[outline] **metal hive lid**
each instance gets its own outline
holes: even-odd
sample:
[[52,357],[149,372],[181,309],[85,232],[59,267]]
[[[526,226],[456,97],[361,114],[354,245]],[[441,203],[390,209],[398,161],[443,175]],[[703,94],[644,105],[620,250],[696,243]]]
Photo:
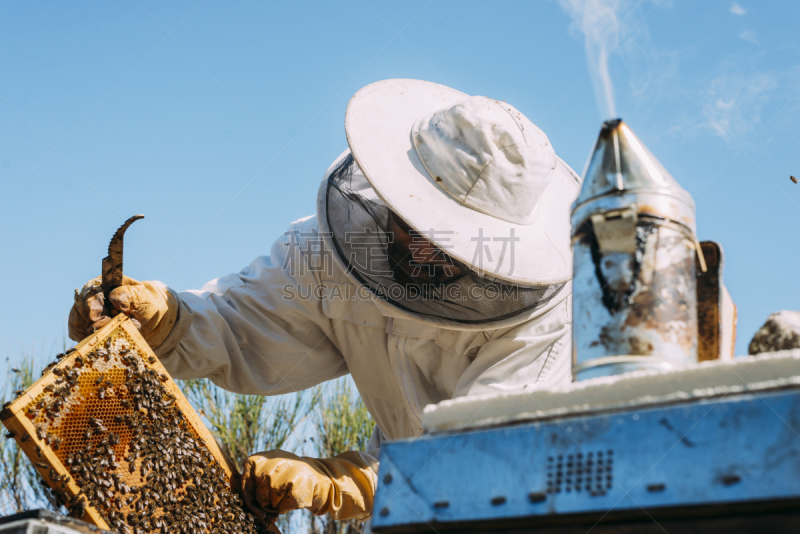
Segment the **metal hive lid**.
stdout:
[[[690,194],[681,187],[678,183],[632,131],[629,126],[620,119],[614,119],[603,123],[597,142],[584,171],[582,188],[573,206],[573,213],[583,204],[597,198],[611,194],[632,193],[645,193],[672,196],[686,204],[680,210],[690,209],[694,213],[694,202]],[[679,213],[674,218],[679,219]]]

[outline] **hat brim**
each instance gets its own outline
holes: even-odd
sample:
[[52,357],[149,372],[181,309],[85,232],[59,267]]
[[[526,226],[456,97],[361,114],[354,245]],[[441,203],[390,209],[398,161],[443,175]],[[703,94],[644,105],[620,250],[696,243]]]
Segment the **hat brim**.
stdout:
[[[346,112],[345,129],[350,150],[365,176],[389,209],[455,259],[502,281],[527,285],[547,285],[566,282],[572,278],[572,256],[570,244],[570,208],[579,191],[579,177],[559,158],[551,180],[536,206],[535,222],[529,225],[514,224],[471,209],[452,197],[438,185],[419,159],[411,138],[412,124],[421,117],[428,117],[437,111],[467,99],[469,95],[436,83],[406,79],[393,79],[373,83],[359,90],[351,99]],[[512,234],[516,240],[514,244],[509,241]]]

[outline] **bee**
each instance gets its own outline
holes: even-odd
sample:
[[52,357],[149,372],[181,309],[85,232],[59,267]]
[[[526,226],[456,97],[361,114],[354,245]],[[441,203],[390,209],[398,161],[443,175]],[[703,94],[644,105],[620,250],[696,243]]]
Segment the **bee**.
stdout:
[[9,407],[12,403],[14,401],[8,401],[3,404],[3,409],[5,409]]
[[794,176],[790,176],[791,181],[796,184],[798,183],[797,177],[796,179]]

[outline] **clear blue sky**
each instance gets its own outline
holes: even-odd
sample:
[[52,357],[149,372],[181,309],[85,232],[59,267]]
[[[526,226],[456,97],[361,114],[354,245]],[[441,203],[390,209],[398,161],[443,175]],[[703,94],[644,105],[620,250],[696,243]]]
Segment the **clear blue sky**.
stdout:
[[[126,274],[138,279],[159,279],[178,290],[198,288],[206,281],[238,270],[263,253],[292,220],[314,213],[317,187],[325,169],[346,146],[342,118],[350,95],[372,81],[397,77],[426,79],[512,103],[546,132],[558,154],[580,173],[603,119],[596,104],[582,34],[565,8],[581,1],[472,1],[232,2],[213,1],[141,2],[2,2],[0,8],[0,276],[3,284],[0,314],[0,354],[16,359],[25,348],[51,357],[61,345],[74,288],[97,275],[111,234],[127,216],[142,212],[147,216],[126,235]],[[697,201],[699,238],[720,240],[726,252],[725,278],[739,310],[738,354],[770,312],[800,308],[799,253],[800,186],[790,182],[789,174],[800,175],[800,56],[800,2],[663,0],[659,3],[618,0],[619,42],[608,58],[617,111]]]

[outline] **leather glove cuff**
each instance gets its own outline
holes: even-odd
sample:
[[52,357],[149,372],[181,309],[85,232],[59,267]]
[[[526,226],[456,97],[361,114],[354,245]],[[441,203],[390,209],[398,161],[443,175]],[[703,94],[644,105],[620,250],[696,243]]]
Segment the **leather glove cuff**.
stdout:
[[329,514],[333,519],[340,520],[350,519],[365,520],[371,515],[376,485],[376,475],[358,452],[349,451],[332,458],[320,459],[301,457],[284,451],[276,450],[253,455],[245,461],[242,480],[243,497],[250,509],[260,516],[285,513],[295,509],[307,509],[315,515]]

